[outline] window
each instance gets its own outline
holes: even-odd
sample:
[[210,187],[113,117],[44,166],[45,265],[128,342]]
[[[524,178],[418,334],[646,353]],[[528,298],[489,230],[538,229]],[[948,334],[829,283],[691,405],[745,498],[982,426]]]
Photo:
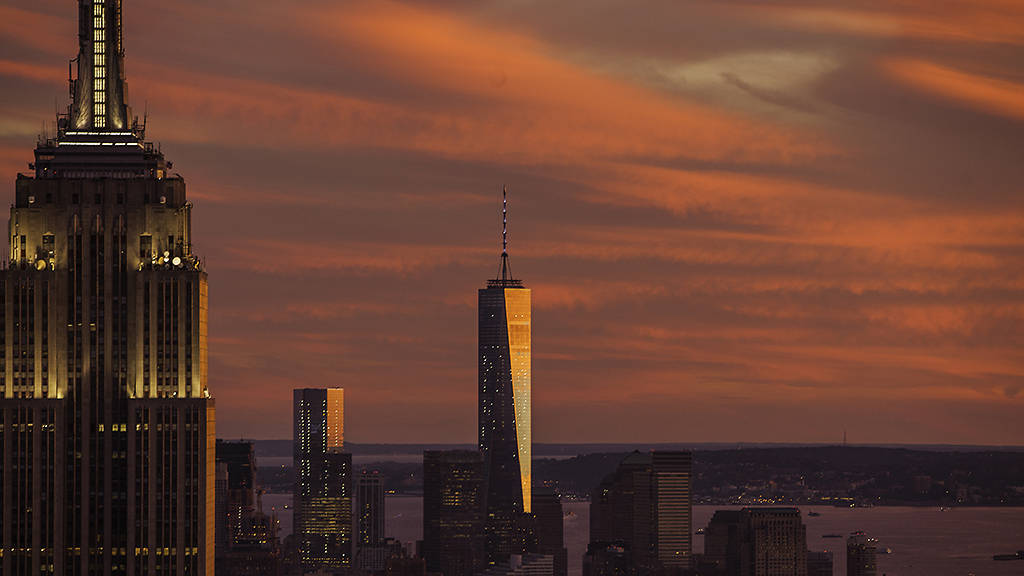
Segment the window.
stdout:
[[139,244],[139,257],[143,259],[151,257],[152,251],[152,236],[147,234],[143,235],[140,235]]

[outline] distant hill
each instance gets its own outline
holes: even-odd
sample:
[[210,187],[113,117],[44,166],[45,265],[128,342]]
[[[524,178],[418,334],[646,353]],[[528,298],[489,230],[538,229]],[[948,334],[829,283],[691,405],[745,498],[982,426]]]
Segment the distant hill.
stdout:
[[[957,446],[943,451],[939,447],[917,448],[855,446],[780,446],[753,445],[740,449],[694,449],[693,495],[695,503],[722,504],[745,504],[760,503],[832,505],[946,505],[1024,506],[1024,450],[1015,450]],[[534,482],[554,484],[567,497],[584,499],[633,450],[569,455],[581,445],[536,445],[533,466]],[[466,445],[352,445],[347,448],[362,457],[356,468],[372,468],[384,474],[386,489],[413,495],[422,491],[422,465],[416,461],[388,461],[394,456],[420,453],[424,449],[473,449]],[[279,467],[261,467],[261,483],[272,491],[291,491],[291,469]],[[267,441],[257,442],[257,453],[290,448],[290,442]],[[691,448],[685,445],[655,445],[659,449]]]
[[[532,450],[536,457],[569,457],[588,454],[628,453],[637,450],[674,450],[713,451],[781,449],[798,448],[817,448],[821,449],[838,446],[834,444],[764,443],[623,443],[610,444],[594,443],[577,444],[535,443]],[[346,451],[360,455],[416,454],[427,450],[476,450],[476,444],[373,444],[345,443]],[[863,448],[905,449],[914,451],[935,452],[1024,452],[1024,446],[946,445],[942,444],[876,445],[851,445],[850,447]],[[257,457],[291,457],[293,442],[288,439],[246,439],[255,443]]]

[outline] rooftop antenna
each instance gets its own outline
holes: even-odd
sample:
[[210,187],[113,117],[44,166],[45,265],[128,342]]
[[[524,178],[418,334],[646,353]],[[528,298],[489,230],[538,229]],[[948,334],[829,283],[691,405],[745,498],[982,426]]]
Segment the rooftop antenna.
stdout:
[[507,188],[503,185],[502,194],[502,206],[501,210],[502,224],[502,247],[500,272],[497,278],[488,281],[488,287],[522,287],[521,281],[514,278],[512,274],[509,260],[508,247],[508,211]]
[[501,281],[507,281],[511,279],[511,272],[509,262],[507,246],[507,188],[503,185],[502,212],[502,258]]

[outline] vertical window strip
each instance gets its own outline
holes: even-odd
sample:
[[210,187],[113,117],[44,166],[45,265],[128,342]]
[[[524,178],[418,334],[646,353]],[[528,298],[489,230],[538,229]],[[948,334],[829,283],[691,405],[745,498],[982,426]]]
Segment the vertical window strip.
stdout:
[[106,122],[106,32],[105,9],[103,0],[94,0],[93,5],[94,26],[93,45],[94,67],[93,71],[94,85],[94,92],[93,97],[94,107],[93,111],[94,127],[99,128],[106,128]]

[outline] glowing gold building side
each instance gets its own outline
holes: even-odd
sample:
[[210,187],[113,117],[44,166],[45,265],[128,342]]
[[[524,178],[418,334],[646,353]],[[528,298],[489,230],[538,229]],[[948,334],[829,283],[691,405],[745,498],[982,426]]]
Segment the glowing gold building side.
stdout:
[[511,372],[517,443],[524,512],[531,513],[532,460],[531,385],[532,362],[531,357],[531,290],[524,288],[505,288],[506,319]]
[[326,445],[327,451],[342,451],[344,446],[344,388],[330,388],[326,390],[326,395],[327,408],[325,417],[326,421]]

